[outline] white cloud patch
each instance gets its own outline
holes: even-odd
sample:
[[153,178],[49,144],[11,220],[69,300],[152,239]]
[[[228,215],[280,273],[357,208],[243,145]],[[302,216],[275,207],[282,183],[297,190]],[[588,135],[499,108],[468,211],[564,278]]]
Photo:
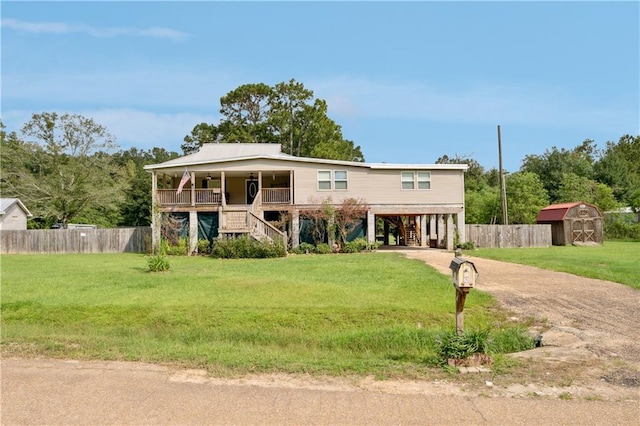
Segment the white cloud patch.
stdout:
[[637,99],[611,99],[609,105],[593,104],[553,87],[493,85],[489,84],[452,88],[445,88],[412,82],[402,83],[378,81],[346,77],[314,81],[307,85],[312,88],[316,96],[327,100],[330,114],[347,119],[368,118],[423,120],[435,122],[480,124],[487,123],[506,123],[530,125],[581,126],[588,128],[614,129],[627,128],[638,121]]
[[126,37],[145,37],[169,39],[175,41],[182,41],[189,37],[188,33],[168,28],[158,27],[142,28],[120,27],[98,27],[85,24],[72,24],[60,22],[31,22],[8,18],[1,19],[2,28],[37,34],[84,34],[93,37],[105,38],[125,36]]
[[181,152],[180,147],[185,136],[191,133],[194,126],[202,122],[211,123],[217,123],[220,118],[213,115],[190,113],[160,113],[124,108],[122,109],[104,109],[80,112],[83,116],[91,117],[97,122],[105,126],[116,137],[116,141],[122,150],[132,147],[143,149],[149,149],[155,147],[161,147],[171,151]]
[[[161,113],[127,108],[117,109],[105,109],[74,111],[55,110],[60,114],[79,114],[87,118],[91,118],[97,123],[106,127],[109,132],[116,138],[116,142],[120,149],[127,149],[133,147],[140,149],[149,149],[155,147],[160,147],[181,153],[181,145],[185,136],[189,134],[195,125],[203,122],[217,124],[220,116],[194,113],[177,113],[171,112]],[[8,132],[14,131],[19,134],[23,125],[31,119],[32,112],[14,110],[3,112],[2,119]]]

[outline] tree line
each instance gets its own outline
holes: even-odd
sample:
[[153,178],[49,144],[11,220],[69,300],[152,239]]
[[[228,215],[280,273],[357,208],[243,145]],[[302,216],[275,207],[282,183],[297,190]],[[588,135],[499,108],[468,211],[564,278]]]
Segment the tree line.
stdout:
[[[80,115],[44,112],[36,114],[18,131],[6,131],[0,120],[0,189],[2,196],[20,198],[35,216],[29,223],[30,228],[48,228],[57,223],[91,223],[104,227],[149,225],[151,220],[151,178],[143,166],[167,161],[181,155],[163,148],[119,150],[109,130],[92,119]],[[361,162],[365,160],[361,148],[343,137],[341,127],[328,117],[326,101],[314,98],[313,92],[294,80],[270,86],[262,83],[242,85],[220,98],[221,120],[217,123],[198,123],[186,137],[181,147],[184,155],[195,152],[203,143],[278,143],[283,152],[297,156]],[[617,142],[610,141],[601,150],[589,139],[572,149],[551,147],[542,154],[526,155],[519,171],[506,175],[506,188],[510,223],[534,223],[539,210],[551,203],[582,201],[596,204],[603,212],[627,205],[636,212],[640,212],[640,136],[623,135]],[[470,166],[465,176],[466,223],[500,223],[499,174],[496,169],[485,170],[474,158],[442,155],[436,163],[464,163]]]
[[[531,154],[524,157],[519,171],[505,175],[508,218],[510,224],[533,224],[540,209],[552,204],[581,201],[594,204],[603,212],[629,207],[635,212],[640,212],[640,136],[623,135],[617,142],[609,141],[603,149],[598,149],[593,140],[586,140],[572,149],[552,147],[541,154]],[[452,157],[445,155],[438,159],[436,163],[464,163],[469,166],[465,179],[465,206],[467,223],[500,224],[502,220],[500,198],[500,178],[498,169],[485,170],[475,159],[458,156]]]

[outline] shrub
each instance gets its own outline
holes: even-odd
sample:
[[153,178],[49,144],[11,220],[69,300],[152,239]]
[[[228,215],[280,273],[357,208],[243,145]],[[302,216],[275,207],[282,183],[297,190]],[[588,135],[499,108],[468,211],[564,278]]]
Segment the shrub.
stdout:
[[333,253],[333,251],[330,245],[326,243],[320,243],[322,244],[318,244],[315,249],[315,253],[322,254],[329,254]]
[[471,332],[467,332],[459,335],[453,330],[447,331],[441,334],[436,340],[436,351],[442,363],[446,363],[448,359],[462,359],[477,353],[487,353],[487,342],[489,335],[489,329],[485,330],[479,330]]
[[315,253],[316,249],[316,247],[312,244],[306,242],[302,242],[297,248],[292,249],[292,253],[299,254],[304,254]]
[[167,257],[163,255],[155,255],[147,258],[147,264],[150,272],[164,272],[170,270],[170,265],[169,261]]
[[211,244],[209,240],[207,239],[199,239],[197,243],[197,247],[198,253],[204,254],[209,253],[210,253],[211,249]]
[[535,347],[535,340],[523,328],[510,328],[508,329],[501,329],[492,333],[489,329],[477,330],[469,331],[459,335],[455,331],[451,330],[441,333],[436,339],[436,352],[441,363],[446,364],[448,359],[463,359],[475,354],[487,354],[510,353],[531,349]]
[[468,241],[464,243],[459,245],[459,247],[463,250],[473,250],[476,248],[474,242],[470,241]]
[[284,243],[280,242],[274,242],[267,240],[260,241],[244,236],[234,238],[217,238],[214,243],[212,251],[212,256],[216,258],[224,258],[228,259],[235,258],[265,258],[284,257],[287,253]]
[[187,255],[189,247],[189,242],[188,238],[179,238],[176,245],[171,245],[167,243],[166,244],[163,254],[164,253],[168,255],[175,256]]
[[609,215],[605,215],[604,226],[604,233],[606,238],[611,239],[631,239],[636,240],[640,239],[640,223],[634,223],[634,214],[611,214]]

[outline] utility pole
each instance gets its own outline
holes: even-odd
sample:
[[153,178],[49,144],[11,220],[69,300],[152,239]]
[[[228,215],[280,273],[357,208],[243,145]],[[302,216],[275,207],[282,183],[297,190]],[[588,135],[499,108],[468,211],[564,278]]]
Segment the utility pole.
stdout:
[[508,225],[508,218],[507,205],[506,190],[503,167],[502,162],[502,152],[501,135],[500,124],[497,127],[498,138],[499,160],[499,171],[500,193],[501,204],[502,216],[502,221],[503,225]]

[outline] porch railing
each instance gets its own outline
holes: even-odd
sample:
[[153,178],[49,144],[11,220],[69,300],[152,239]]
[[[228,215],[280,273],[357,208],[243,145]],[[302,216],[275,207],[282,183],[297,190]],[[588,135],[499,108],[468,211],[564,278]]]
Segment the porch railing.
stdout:
[[259,239],[262,237],[266,237],[268,239],[272,241],[281,241],[286,243],[286,235],[282,232],[250,211],[247,217],[248,221],[248,225],[251,230],[253,236]]
[[[179,195],[175,189],[157,189],[158,199],[161,206],[170,205],[192,205],[191,194],[191,190],[183,190]],[[212,189],[195,189],[195,205],[220,205],[222,198],[221,190],[217,187]]]
[[262,204],[290,204],[291,200],[290,192],[290,188],[262,188]]

